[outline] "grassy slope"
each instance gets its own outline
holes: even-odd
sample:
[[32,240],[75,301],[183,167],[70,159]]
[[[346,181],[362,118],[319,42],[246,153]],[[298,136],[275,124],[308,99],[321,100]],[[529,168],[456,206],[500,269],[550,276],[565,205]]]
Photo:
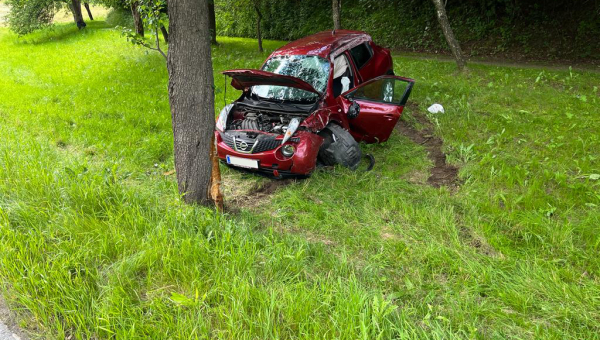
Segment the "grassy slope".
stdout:
[[[462,186],[455,192],[424,185],[430,164],[422,147],[395,133],[387,144],[363,146],[377,158],[376,170],[366,174],[339,169],[315,173],[311,178],[283,188],[258,211],[243,210],[238,216],[219,216],[206,209],[183,206],[178,200],[174,178],[162,174],[172,168],[172,143],[164,61],[157,54],[130,46],[116,31],[96,21],[81,33],[68,25],[20,39],[0,28],[0,283],[11,306],[23,312],[23,325],[44,336],[143,338],[250,337],[357,338],[392,337],[515,337],[594,338],[600,331],[599,188],[600,159],[599,74],[473,65],[468,76],[455,76],[452,63],[395,57],[396,73],[416,78],[412,108],[405,110],[404,119],[412,121],[411,111],[437,101],[444,105],[447,113],[434,117],[451,161],[461,166]],[[217,73],[225,68],[258,67],[267,54],[257,54],[252,40],[223,38],[214,52],[218,110],[222,105],[223,77]],[[224,169],[229,187],[264,181]],[[267,52],[282,43],[266,41]],[[229,88],[229,101],[237,95]]]

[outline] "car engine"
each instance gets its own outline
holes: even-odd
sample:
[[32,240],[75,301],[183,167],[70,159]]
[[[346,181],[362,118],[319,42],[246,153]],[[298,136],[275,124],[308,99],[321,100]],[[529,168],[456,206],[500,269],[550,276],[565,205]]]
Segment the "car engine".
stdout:
[[302,116],[297,116],[252,108],[245,107],[237,111],[227,129],[230,130],[246,130],[261,131],[269,133],[275,133],[280,134],[285,132],[291,120],[295,118],[302,120]]

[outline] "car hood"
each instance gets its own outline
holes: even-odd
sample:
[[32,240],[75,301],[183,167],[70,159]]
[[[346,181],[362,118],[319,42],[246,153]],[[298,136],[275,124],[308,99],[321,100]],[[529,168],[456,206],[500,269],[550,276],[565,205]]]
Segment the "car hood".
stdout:
[[245,88],[257,85],[271,85],[291,87],[297,88],[318,94],[321,94],[310,84],[300,79],[295,77],[282,75],[266,71],[251,69],[237,69],[235,70],[222,71],[223,74],[232,78],[232,82],[231,85],[238,90],[244,90]]

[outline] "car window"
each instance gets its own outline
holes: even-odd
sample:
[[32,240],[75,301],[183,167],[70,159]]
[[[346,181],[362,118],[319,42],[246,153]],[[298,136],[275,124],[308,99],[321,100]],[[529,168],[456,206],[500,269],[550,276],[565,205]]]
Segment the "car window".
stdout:
[[404,105],[407,92],[412,86],[410,82],[403,80],[392,78],[383,78],[365,84],[358,87],[354,92],[348,96],[355,100],[365,100],[377,102],[388,103],[396,105]]
[[357,68],[359,69],[363,67],[368,61],[371,57],[372,56],[372,52],[366,42],[362,44],[355,47],[350,50],[350,53]]
[[[262,70],[288,76],[292,76],[300,79],[312,85],[314,89],[322,93],[325,91],[329,76],[330,64],[328,60],[317,56],[296,55],[292,56],[280,56],[269,59],[262,68]],[[312,92],[292,87],[272,85],[257,85],[252,88],[253,93],[263,98],[281,100],[300,101],[315,100],[319,96]]]

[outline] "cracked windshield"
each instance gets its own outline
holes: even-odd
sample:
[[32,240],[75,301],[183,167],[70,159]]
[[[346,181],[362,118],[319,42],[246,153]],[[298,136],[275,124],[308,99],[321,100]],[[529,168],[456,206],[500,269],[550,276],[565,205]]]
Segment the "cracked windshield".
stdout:
[[[322,93],[325,91],[329,74],[330,65],[328,60],[317,56],[283,56],[281,57],[275,57],[268,60],[263,67],[262,70],[288,76],[299,78],[312,85],[318,92]],[[258,85],[253,87],[253,93],[263,98],[293,101],[311,101],[317,99],[318,95],[314,93],[300,89],[285,86],[265,85]]]

